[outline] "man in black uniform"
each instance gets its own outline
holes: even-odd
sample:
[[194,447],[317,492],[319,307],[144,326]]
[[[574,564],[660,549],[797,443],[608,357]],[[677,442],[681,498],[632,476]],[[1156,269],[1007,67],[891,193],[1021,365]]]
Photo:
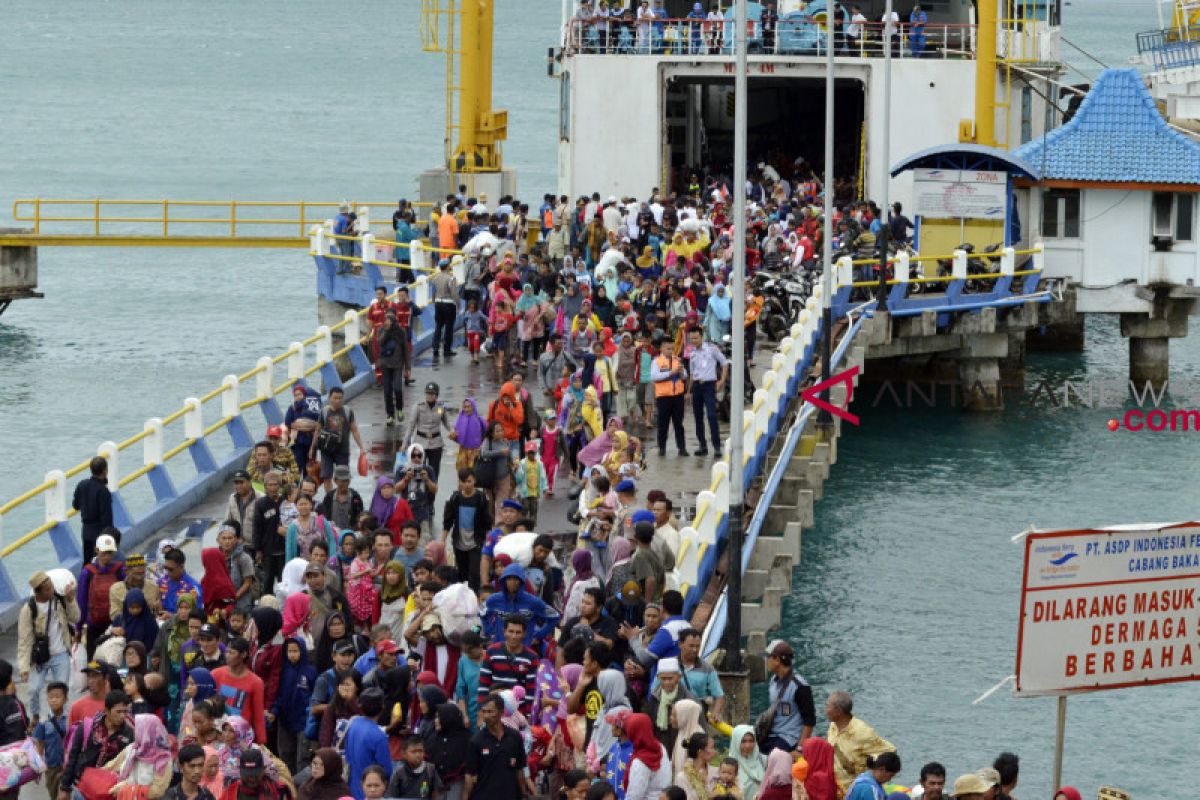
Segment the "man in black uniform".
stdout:
[[525,773],[526,757],[523,742],[519,734],[500,723],[505,703],[498,695],[492,694],[481,703],[479,713],[483,728],[470,740],[466,762],[466,776],[463,800],[469,800],[473,797],[492,798],[516,798],[532,796],[534,792]]

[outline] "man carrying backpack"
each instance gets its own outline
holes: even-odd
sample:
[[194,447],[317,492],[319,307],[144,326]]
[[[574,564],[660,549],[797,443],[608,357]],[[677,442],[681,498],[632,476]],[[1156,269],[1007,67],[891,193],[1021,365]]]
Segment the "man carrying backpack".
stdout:
[[71,630],[79,623],[81,613],[75,597],[68,586],[64,596],[56,593],[53,583],[44,571],[38,570],[28,580],[34,593],[21,608],[18,619],[17,665],[21,681],[28,683],[29,710],[35,724],[40,718],[42,688],[52,682],[68,683],[71,667],[70,648],[72,640]]
[[135,730],[130,722],[130,698],[122,691],[110,691],[105,697],[103,711],[74,725],[68,733],[65,762],[57,800],[69,800],[77,782],[87,768],[103,766],[115,758],[124,748],[133,743]]
[[77,594],[78,607],[84,611],[80,632],[86,628],[86,649],[88,661],[92,659],[100,637],[111,625],[109,596],[111,587],[124,579],[124,563],[116,559],[117,549],[115,538],[107,532],[96,539],[96,555],[91,563],[85,564],[81,572]]

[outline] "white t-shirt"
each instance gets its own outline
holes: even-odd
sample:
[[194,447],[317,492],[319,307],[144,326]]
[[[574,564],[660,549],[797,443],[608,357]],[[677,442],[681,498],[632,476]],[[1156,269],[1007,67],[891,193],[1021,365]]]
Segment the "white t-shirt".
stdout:
[[854,38],[861,37],[863,29],[862,23],[866,22],[867,18],[860,12],[853,14],[851,19],[851,23],[846,30],[847,36]]
[[57,601],[53,601],[53,610],[51,610],[51,601],[43,603],[35,601],[39,617],[46,619],[46,634],[49,640],[50,652],[52,656],[68,651],[61,616],[63,607]]

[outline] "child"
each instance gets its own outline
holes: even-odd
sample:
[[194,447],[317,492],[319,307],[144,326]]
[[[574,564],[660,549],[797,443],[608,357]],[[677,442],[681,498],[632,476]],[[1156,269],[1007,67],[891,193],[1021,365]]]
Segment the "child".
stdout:
[[710,797],[714,799],[719,798],[732,798],[736,800],[743,800],[743,793],[738,780],[738,763],[735,758],[727,757],[721,762],[716,780],[713,785]]
[[64,764],[64,742],[67,730],[67,720],[64,709],[68,693],[67,684],[55,681],[49,684],[46,691],[47,701],[50,713],[48,718],[38,723],[33,732],[33,737],[44,760],[47,768],[44,774],[45,783],[50,798],[57,798]]
[[546,497],[553,497],[555,477],[559,466],[559,435],[558,418],[553,410],[548,410],[544,413],[545,423],[541,432],[541,460],[547,476],[547,484]]
[[386,796],[388,775],[380,765],[370,765],[364,769],[361,780],[365,800],[380,800]]
[[477,300],[471,300],[468,304],[465,319],[467,346],[473,364],[479,364],[479,355],[482,336],[488,325],[487,317],[479,309]]
[[492,347],[497,371],[503,373],[505,360],[509,345],[509,330],[513,325],[515,317],[511,300],[507,292],[498,291],[493,301],[489,323],[489,332],[492,337]]
[[375,623],[378,610],[378,590],[374,583],[374,570],[370,560],[371,550],[371,543],[362,539],[356,546],[356,557],[352,563],[346,591],[346,598],[355,625],[361,630],[365,630]]
[[300,743],[307,719],[307,713],[316,679],[315,667],[309,662],[304,643],[297,639],[288,639],[285,644],[285,659],[278,691],[271,712],[277,723],[279,757],[292,773],[296,774]]
[[478,710],[478,702],[477,697],[481,664],[484,650],[481,636],[477,631],[469,630],[461,636],[462,656],[459,662],[455,693],[455,700],[468,719],[468,730],[475,730]]
[[429,800],[443,791],[443,786],[439,776],[432,766],[425,761],[425,743],[419,735],[410,735],[404,741],[404,758],[396,764],[387,787],[387,797],[421,800]]
[[130,699],[129,712],[131,717],[140,714],[152,713],[153,709],[145,698],[146,690],[145,679],[143,675],[135,672],[126,675],[123,685],[123,689]]
[[521,498],[527,516],[536,527],[539,500],[542,494],[546,493],[548,486],[546,471],[538,457],[539,444],[534,441],[528,441],[525,447],[525,459],[520,462],[516,469],[515,482],[516,495]]
[[226,620],[227,635],[226,639],[231,639],[240,637],[244,637],[248,620],[245,611],[235,608],[230,610],[229,614]]

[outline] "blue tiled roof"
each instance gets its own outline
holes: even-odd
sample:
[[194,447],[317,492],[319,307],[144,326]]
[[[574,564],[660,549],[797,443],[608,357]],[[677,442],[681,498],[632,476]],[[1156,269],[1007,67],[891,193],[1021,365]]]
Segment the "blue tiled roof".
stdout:
[[1152,183],[1200,183],[1200,145],[1168,126],[1135,69],[1108,69],[1101,73],[1070,121],[1041,138],[1030,141],[1016,150],[1013,155],[1043,172],[1043,179]]

